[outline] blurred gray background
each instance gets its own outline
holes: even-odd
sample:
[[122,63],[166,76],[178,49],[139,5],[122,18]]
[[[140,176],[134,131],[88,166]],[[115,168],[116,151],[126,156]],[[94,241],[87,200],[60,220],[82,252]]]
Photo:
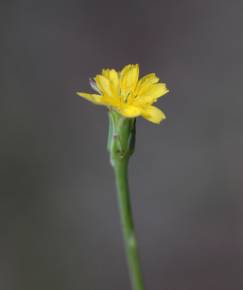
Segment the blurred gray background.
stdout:
[[0,290],[120,290],[130,289],[122,242],[113,176],[106,150],[107,126],[107,116],[105,108],[93,105],[75,95],[76,90],[89,91],[88,79],[105,67],[119,68],[129,63],[140,63],[142,74],[156,72],[172,91],[157,103],[167,113],[167,120],[158,127],[140,118],[137,123],[137,141],[136,152],[130,163],[130,177],[134,214],[147,289],[156,290],[243,290],[243,217],[242,180],[243,168],[243,79],[243,1],[218,0],[112,1],[91,0],[49,1],[18,0],[1,2],[0,18],[1,44],[0,62],[1,130],[0,156],[1,184],[0,207]]

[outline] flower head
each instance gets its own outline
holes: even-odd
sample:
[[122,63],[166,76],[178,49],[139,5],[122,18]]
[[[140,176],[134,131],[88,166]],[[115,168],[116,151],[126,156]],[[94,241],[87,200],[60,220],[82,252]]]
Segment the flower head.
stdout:
[[139,64],[133,65],[130,64],[126,66],[119,72],[113,69],[103,69],[101,74],[96,75],[95,79],[90,81],[91,86],[98,94],[92,94],[80,92],[77,92],[78,95],[96,104],[105,106],[116,111],[123,116],[127,118],[134,118],[140,116],[154,123],[159,123],[166,118],[164,113],[159,109],[152,105],[160,97],[166,94],[169,91],[164,83],[159,83],[159,78],[153,73],[146,75],[139,80]]

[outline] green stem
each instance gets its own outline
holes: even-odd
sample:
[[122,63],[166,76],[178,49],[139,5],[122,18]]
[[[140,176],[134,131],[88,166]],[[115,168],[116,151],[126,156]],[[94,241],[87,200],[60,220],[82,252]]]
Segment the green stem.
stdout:
[[116,158],[113,162],[114,171],[115,171],[117,189],[118,193],[118,201],[120,213],[125,245],[127,258],[129,268],[131,283],[132,281],[133,290],[145,290],[144,286],[141,269],[136,238],[132,216],[132,211],[130,201],[128,182],[128,173],[127,175],[128,167],[128,162],[129,156],[121,158]]
[[145,290],[144,286],[137,245],[132,215],[128,182],[128,162],[131,155],[133,154],[135,146],[136,124],[136,119],[129,119],[125,118],[118,113],[111,110],[109,113],[109,131],[107,148],[110,153],[110,160],[115,173],[118,197],[118,201],[122,227],[130,276],[133,290]]

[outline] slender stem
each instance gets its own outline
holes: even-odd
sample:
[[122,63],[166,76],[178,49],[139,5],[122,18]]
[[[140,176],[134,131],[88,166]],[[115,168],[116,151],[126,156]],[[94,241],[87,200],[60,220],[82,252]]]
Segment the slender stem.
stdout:
[[127,175],[128,167],[128,156],[122,158],[118,158],[113,161],[113,166],[115,173],[116,181],[118,196],[118,201],[120,213],[121,221],[123,232],[126,251],[127,258],[129,269],[133,290],[145,290],[144,286],[141,269],[136,238],[132,216],[132,211],[130,201],[128,182],[128,173]]
[[109,131],[107,148],[110,153],[110,160],[115,172],[116,181],[120,214],[125,246],[128,264],[129,268],[129,272],[133,290],[145,290],[142,275],[137,244],[132,216],[132,212],[130,200],[128,181],[128,163],[129,157],[133,154],[135,146],[136,124],[136,119],[130,119],[122,117],[119,113],[111,110],[109,113]]

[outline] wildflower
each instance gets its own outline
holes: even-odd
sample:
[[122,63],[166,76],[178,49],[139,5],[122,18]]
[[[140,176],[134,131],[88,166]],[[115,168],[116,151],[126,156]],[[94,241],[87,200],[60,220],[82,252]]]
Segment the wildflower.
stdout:
[[97,92],[93,94],[81,92],[77,92],[78,95],[98,105],[102,105],[108,107],[109,111],[109,127],[107,148],[110,154],[110,161],[114,171],[117,190],[117,194],[122,228],[123,232],[126,253],[131,282],[133,290],[145,290],[135,231],[132,213],[129,188],[128,175],[128,166],[129,160],[135,149],[136,131],[136,117],[141,116],[151,122],[158,124],[166,118],[164,113],[159,109],[153,105],[161,96],[165,95],[168,91],[165,84],[159,82],[159,78],[153,73],[146,75],[139,80],[139,68],[138,64],[134,65],[129,64],[119,72],[113,69],[105,69],[93,79],[90,80],[90,85]]
[[96,75],[95,79],[90,81],[91,86],[98,94],[94,94],[79,92],[77,92],[78,95],[98,105],[107,106],[109,109],[114,110],[126,118],[134,118],[141,116],[151,122],[158,124],[166,118],[165,114],[159,109],[152,104],[169,91],[164,83],[159,83],[159,78],[153,73],[146,75],[139,80],[139,64],[134,65],[128,64],[119,72],[113,69],[103,69],[101,74]]

